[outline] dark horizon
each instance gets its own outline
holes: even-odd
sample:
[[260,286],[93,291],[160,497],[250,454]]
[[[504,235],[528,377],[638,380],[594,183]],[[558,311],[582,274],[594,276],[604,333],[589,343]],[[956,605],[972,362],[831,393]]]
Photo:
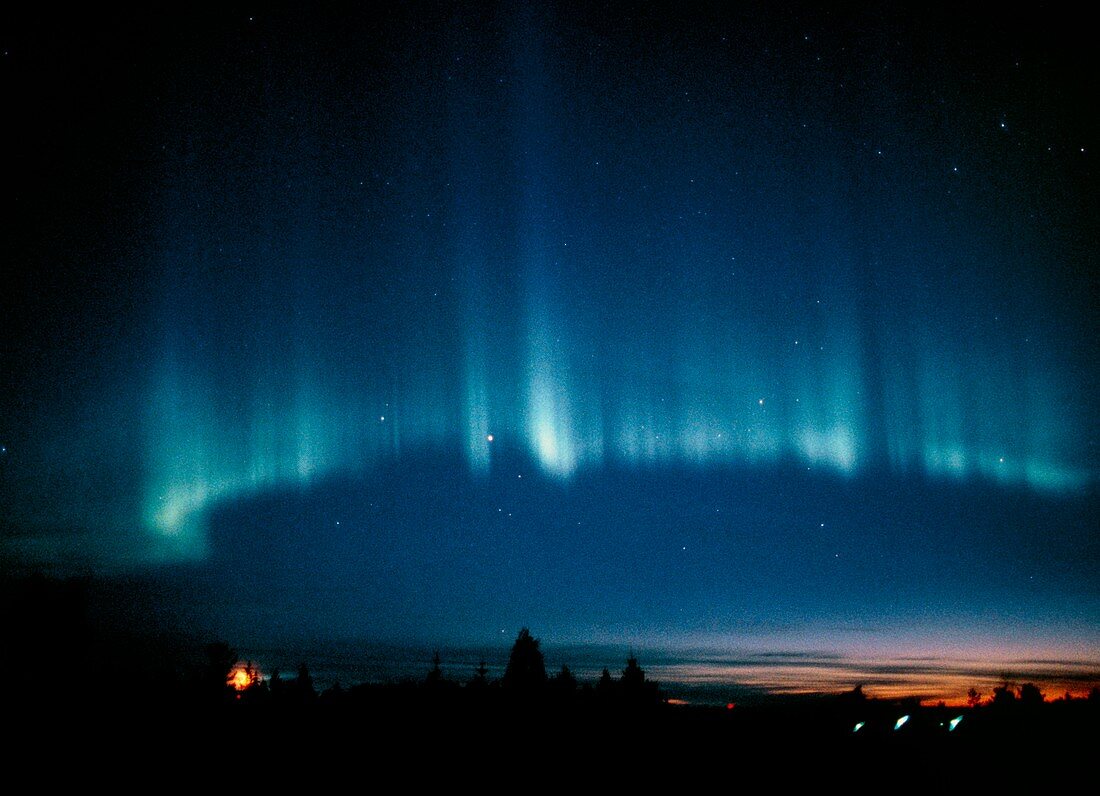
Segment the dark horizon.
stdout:
[[[1087,697],[1100,679],[1095,661],[1037,660],[987,657],[964,660],[957,658],[857,657],[817,652],[764,652],[720,655],[717,651],[680,650],[675,654],[653,649],[601,644],[557,645],[542,640],[548,671],[556,672],[565,664],[581,684],[594,685],[606,667],[617,677],[631,653],[638,659],[649,679],[658,683],[665,698],[692,705],[763,705],[849,693],[858,686],[868,698],[890,701],[916,700],[926,705],[966,706],[970,689],[975,689],[985,702],[993,697],[995,689],[1008,683],[1014,689],[1025,683],[1037,684],[1047,700]],[[342,644],[304,644],[273,648],[237,647],[240,661],[255,664],[264,679],[278,671],[284,679],[293,676],[300,662],[307,662],[318,689],[359,684],[389,684],[421,680],[431,667],[434,653],[440,655],[444,678],[466,684],[482,661],[487,665],[490,680],[499,680],[505,669],[511,642],[493,647],[402,647],[347,641]]]
[[[253,685],[291,681],[305,665],[319,693],[362,685],[398,689],[418,686],[437,664],[441,682],[467,687],[480,668],[489,683],[500,683],[512,648],[510,634],[476,645],[285,636],[268,630],[238,637],[220,635],[203,622],[179,622],[159,613],[168,594],[165,582],[77,578],[60,580],[36,576],[3,580],[5,610],[2,623],[4,637],[18,650],[37,650],[41,673],[55,671],[87,699],[99,700],[121,685],[120,676],[137,694],[184,682],[205,664],[205,650],[219,639],[232,638],[233,671],[248,670]],[[594,687],[606,668],[617,677],[627,659],[636,659],[670,705],[766,707],[817,704],[819,699],[853,694],[882,702],[956,706],[988,704],[999,690],[1036,686],[1048,702],[1095,697],[1100,673],[1095,661],[1072,657],[1036,659],[994,647],[975,653],[972,638],[959,636],[964,648],[941,647],[939,655],[905,654],[905,649],[880,646],[877,652],[809,650],[787,644],[779,651],[749,633],[737,641],[696,647],[559,641],[539,638],[548,673],[567,666],[581,687]],[[6,664],[14,674],[20,664],[18,655]]]

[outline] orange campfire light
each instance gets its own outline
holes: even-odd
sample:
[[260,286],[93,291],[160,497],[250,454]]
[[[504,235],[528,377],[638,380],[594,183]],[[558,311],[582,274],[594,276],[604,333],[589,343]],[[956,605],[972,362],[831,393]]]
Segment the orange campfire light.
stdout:
[[243,664],[236,664],[230,672],[226,682],[238,691],[244,691],[256,682],[260,678],[255,669]]

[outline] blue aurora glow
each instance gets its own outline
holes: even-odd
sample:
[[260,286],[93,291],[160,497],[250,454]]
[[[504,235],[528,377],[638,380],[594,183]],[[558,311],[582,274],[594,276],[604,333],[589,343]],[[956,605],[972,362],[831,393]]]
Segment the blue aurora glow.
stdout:
[[[875,466],[953,478],[976,478],[1048,491],[1080,489],[1093,479],[1086,448],[1075,432],[1083,406],[1072,401],[1072,384],[1047,363],[1058,354],[1035,343],[1006,343],[981,334],[945,340],[955,310],[927,299],[906,310],[923,324],[891,324],[885,312],[860,320],[843,285],[809,278],[795,288],[810,298],[803,318],[792,324],[785,296],[791,285],[758,276],[751,296],[738,289],[734,275],[719,288],[709,278],[693,285],[671,256],[661,262],[680,289],[650,300],[644,313],[616,305],[623,290],[575,267],[567,286],[545,276],[510,291],[479,267],[478,253],[455,241],[456,257],[438,264],[439,296],[428,286],[364,288],[358,296],[340,289],[278,301],[249,285],[228,303],[252,321],[245,335],[225,334],[197,295],[176,294],[178,349],[166,343],[149,403],[147,523],[159,535],[190,537],[209,502],[266,488],[365,470],[408,449],[462,444],[472,472],[487,470],[495,445],[523,446],[548,474],[568,479],[577,469],[616,465],[800,463],[849,475]],[[393,301],[433,316],[419,329],[395,330],[379,305]],[[528,272],[567,270],[570,253],[547,266],[538,247],[523,242],[519,267]],[[598,258],[617,280],[641,280],[628,261]],[[864,339],[881,328],[878,363],[869,362]],[[845,255],[837,251],[825,271],[845,270]],[[224,301],[223,284],[200,288]],[[190,327],[197,316],[215,321]]]
[[[187,145],[167,161],[165,223],[159,248],[161,284],[145,398],[144,521],[162,558],[201,555],[203,512],[219,500],[370,469],[407,451],[461,446],[471,473],[487,473],[496,446],[523,449],[551,476],[563,479],[600,467],[730,466],[790,463],[850,476],[878,472],[983,481],[1057,494],[1089,487],[1096,478],[1095,452],[1088,443],[1091,406],[1072,324],[1055,317],[1037,265],[1052,266],[1037,229],[978,224],[1001,208],[980,200],[981,180],[944,187],[922,174],[947,145],[939,140],[930,156],[897,120],[904,109],[884,91],[866,98],[879,113],[845,128],[837,120],[846,111],[809,86],[780,117],[817,116],[823,123],[778,148],[773,139],[768,85],[744,92],[735,106],[703,93],[698,105],[677,108],[684,125],[673,134],[667,117],[623,123],[607,78],[559,58],[537,20],[521,19],[498,51],[477,40],[481,54],[461,62],[448,50],[451,83],[417,99],[409,88],[439,65],[414,64],[370,102],[400,97],[378,123],[330,86],[310,93],[292,79],[272,90],[268,110],[223,131],[188,117]],[[891,141],[890,157],[866,147],[878,139]],[[684,93],[715,88],[696,75]]]
[[[12,532],[5,545],[32,559],[78,558],[106,568],[208,560],[211,512],[265,494],[376,474],[438,451],[443,462],[460,450],[454,483],[489,482],[497,462],[530,459],[550,482],[566,487],[606,472],[801,472],[849,483],[927,481],[1069,502],[1094,499],[1098,472],[1095,335],[1096,219],[1089,134],[1033,58],[1001,74],[1012,46],[988,36],[976,56],[967,34],[924,40],[926,26],[879,11],[848,19],[808,12],[778,18],[765,8],[629,14],[551,6],[536,10],[503,5],[485,9],[395,10],[388,16],[282,11],[244,21],[196,19],[195,46],[150,47],[134,102],[146,115],[115,119],[132,189],[117,218],[77,217],[54,199],[57,183],[40,186],[70,249],[29,228],[23,248],[72,257],[65,275],[26,311],[17,385],[4,400],[4,496]],[[29,91],[19,118],[33,119],[48,93]],[[61,331],[39,332],[33,315],[41,309]],[[87,160],[82,139],[60,154]],[[77,196],[97,202],[98,182]]]

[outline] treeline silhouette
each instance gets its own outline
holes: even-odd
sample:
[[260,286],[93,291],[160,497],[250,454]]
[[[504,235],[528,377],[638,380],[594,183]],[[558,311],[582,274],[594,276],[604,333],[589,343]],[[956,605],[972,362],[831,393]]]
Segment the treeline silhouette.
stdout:
[[364,702],[421,708],[429,707],[471,710],[508,707],[535,710],[594,708],[637,712],[657,709],[666,703],[658,684],[648,678],[632,652],[617,677],[605,668],[596,683],[580,683],[565,663],[557,672],[548,675],[540,643],[526,627],[521,629],[511,650],[502,678],[491,679],[484,659],[462,681],[445,676],[438,651],[434,655],[432,665],[422,679],[408,678],[395,683],[360,684],[347,688],[338,683],[323,691],[317,690],[306,663],[300,663],[296,677],[284,680],[278,671],[265,680],[252,662],[238,660],[236,653],[221,641],[206,646],[207,665],[197,682],[202,684],[205,699],[227,704],[242,703],[255,706],[296,707],[311,705],[334,706]]
[[987,697],[972,688],[966,707],[924,706],[916,700],[872,700],[858,686],[848,693],[772,701],[750,706],[676,704],[644,672],[632,650],[621,669],[605,668],[594,682],[580,682],[567,665],[548,674],[539,640],[525,627],[518,632],[502,676],[494,678],[484,660],[458,680],[446,675],[438,652],[423,676],[390,683],[337,684],[319,691],[305,661],[290,678],[276,671],[268,677],[225,642],[197,643],[170,637],[103,629],[90,622],[87,609],[88,581],[35,578],[5,584],[2,627],[5,651],[0,660],[9,716],[20,716],[27,725],[59,717],[136,716],[135,726],[164,727],[279,732],[316,737],[350,737],[366,732],[401,735],[430,727],[445,737],[506,736],[512,741],[529,733],[548,734],[598,730],[612,737],[640,733],[684,740],[706,747],[750,740],[787,744],[832,741],[854,746],[932,746],[949,750],[981,744],[1056,743],[1093,735],[1100,716],[1100,688],[1094,687],[1089,697],[1047,700],[1035,683],[1013,684],[1008,677]]

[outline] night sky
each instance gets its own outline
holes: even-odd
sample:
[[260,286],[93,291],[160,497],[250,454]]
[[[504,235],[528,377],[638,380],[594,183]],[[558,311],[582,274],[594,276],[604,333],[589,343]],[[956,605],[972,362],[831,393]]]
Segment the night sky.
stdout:
[[5,190],[0,516],[5,567],[138,580],[175,624],[241,639],[366,638],[402,643],[505,644],[524,623],[549,640],[664,649],[810,650],[875,658],[907,655],[956,660],[1100,661],[1100,539],[1097,308],[1100,241],[1095,43],[1071,11],[828,9],[760,3],[701,6],[503,3],[381,8],[226,6],[216,11],[4,11],[0,28]]

